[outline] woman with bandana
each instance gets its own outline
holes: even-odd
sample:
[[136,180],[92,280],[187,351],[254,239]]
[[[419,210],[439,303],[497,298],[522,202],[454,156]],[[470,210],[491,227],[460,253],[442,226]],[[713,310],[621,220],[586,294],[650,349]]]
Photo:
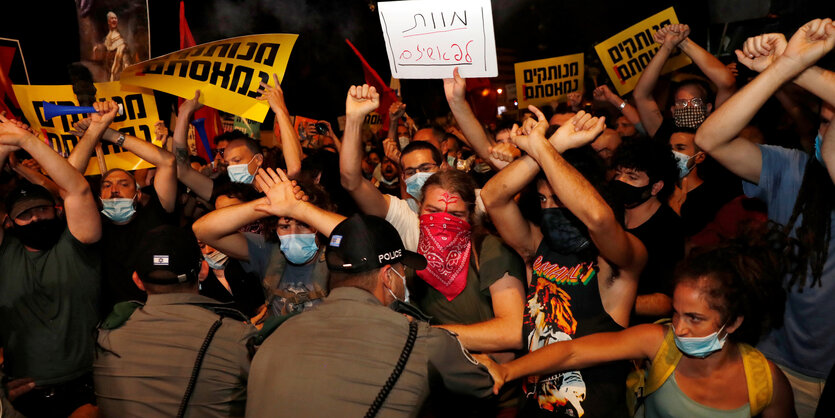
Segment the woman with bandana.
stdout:
[[671,325],[643,324],[617,332],[600,333],[550,345],[504,365],[488,363],[495,380],[494,390],[498,390],[505,382],[525,376],[585,368],[618,360],[637,359],[652,359],[644,392],[645,417],[786,417],[795,416],[791,386],[782,371],[752,346],[769,330],[781,324],[785,295],[781,285],[782,273],[790,263],[781,251],[784,243],[773,230],[765,230],[741,240],[693,256],[677,269],[673,301],[674,311]]
[[[544,137],[549,123],[539,110],[531,106],[538,119],[526,123],[522,135],[513,130],[512,141],[529,155],[518,159],[496,174],[481,192],[489,215],[505,241],[523,257],[531,271],[523,327],[527,351],[534,351],[550,344],[601,332],[620,330],[627,326],[634,301],[638,277],[646,258],[646,252],[639,240],[624,230],[612,210],[593,185],[602,183],[606,173],[592,148],[584,147],[603,131],[605,121],[580,112],[558,129],[550,139]],[[626,415],[624,383],[627,369],[623,363],[609,363],[600,366],[529,378],[523,385],[529,397],[521,413],[525,416],[616,417]],[[526,219],[513,197],[535,180],[540,201],[541,219],[537,225]],[[541,170],[545,175],[536,179]]]

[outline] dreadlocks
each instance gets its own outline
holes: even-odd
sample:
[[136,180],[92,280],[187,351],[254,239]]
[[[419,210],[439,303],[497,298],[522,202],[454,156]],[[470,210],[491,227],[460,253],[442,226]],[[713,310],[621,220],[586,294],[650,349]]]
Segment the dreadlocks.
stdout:
[[807,271],[807,265],[811,265],[812,279],[811,285],[821,285],[821,278],[823,269],[828,253],[829,243],[831,236],[831,214],[835,197],[835,187],[825,167],[815,157],[810,157],[807,163],[804,175],[791,216],[785,227],[784,231],[787,235],[794,227],[798,219],[802,215],[800,225],[796,230],[796,236],[799,260],[792,265],[789,289],[798,284],[800,291],[806,285]]

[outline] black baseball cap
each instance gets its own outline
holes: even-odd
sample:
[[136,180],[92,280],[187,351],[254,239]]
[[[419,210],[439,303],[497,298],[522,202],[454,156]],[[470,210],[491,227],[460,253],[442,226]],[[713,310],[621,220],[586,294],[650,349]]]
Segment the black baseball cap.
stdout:
[[10,193],[6,201],[6,208],[11,219],[14,219],[27,210],[37,207],[46,206],[54,206],[55,202],[54,198],[48,190],[42,186],[33,184],[27,181],[23,181]]
[[134,256],[134,265],[139,278],[144,282],[156,284],[175,284],[196,281],[202,264],[203,257],[196,239],[190,231],[170,225],[161,225],[147,232],[142,238]]
[[337,225],[332,232],[326,251],[326,261],[330,270],[357,273],[368,271],[399,262],[416,270],[426,269],[426,259],[421,255],[405,249],[399,234],[393,226],[383,219],[375,216],[356,214]]

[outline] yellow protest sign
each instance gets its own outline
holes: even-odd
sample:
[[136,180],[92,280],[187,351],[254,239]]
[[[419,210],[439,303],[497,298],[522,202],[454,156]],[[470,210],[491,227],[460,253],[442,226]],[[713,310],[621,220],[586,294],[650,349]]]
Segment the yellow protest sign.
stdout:
[[[13,85],[14,89],[24,114],[32,127],[43,135],[56,152],[67,158],[79,139],[70,133],[73,124],[87,116],[82,114],[56,116],[48,119],[44,116],[43,101],[59,105],[79,106],[71,85]],[[111,127],[127,134],[152,142],[155,123],[159,117],[154,97],[151,91],[122,85],[118,82],[94,83],[97,90],[96,96],[100,101],[113,100],[122,105],[124,109],[124,114],[116,117]],[[151,164],[109,142],[102,142],[102,149],[108,169],[117,168],[128,170],[153,167]],[[85,170],[85,175],[101,174],[94,154]]]
[[[680,23],[672,6],[624,30],[595,46],[596,51],[602,64],[620,95],[624,95],[633,90],[641,74],[660,47],[654,40],[654,34],[660,28],[667,25]],[[662,73],[667,73],[691,63],[690,58],[683,54],[680,49],[676,48],[663,68]]]
[[518,109],[523,109],[530,105],[538,106],[563,99],[571,92],[582,91],[584,72],[584,58],[583,53],[572,55],[515,63],[515,75],[518,92]]
[[208,106],[236,115],[263,123],[269,108],[266,102],[257,100],[260,82],[275,86],[272,75],[274,72],[282,81],[292,48],[298,36],[294,34],[261,34],[232,38],[198,45],[128,67],[121,74],[121,83],[163,91],[186,99],[193,98],[195,90],[201,90],[201,102]]

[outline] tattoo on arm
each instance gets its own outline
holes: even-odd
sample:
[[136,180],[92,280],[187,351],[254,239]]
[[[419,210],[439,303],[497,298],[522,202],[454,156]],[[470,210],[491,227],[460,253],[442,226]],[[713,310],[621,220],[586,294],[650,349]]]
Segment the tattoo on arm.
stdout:
[[178,162],[180,162],[184,163],[188,161],[188,152],[186,148],[177,147],[176,149],[175,147],[175,157]]

